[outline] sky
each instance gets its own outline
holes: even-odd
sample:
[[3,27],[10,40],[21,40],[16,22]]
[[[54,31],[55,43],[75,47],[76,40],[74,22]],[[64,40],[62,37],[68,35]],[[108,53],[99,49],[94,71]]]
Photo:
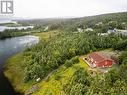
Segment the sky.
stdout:
[[53,18],[70,17],[79,17],[95,15],[109,13],[120,12],[127,11],[127,0],[13,0],[14,2],[14,16],[17,17],[35,18]]

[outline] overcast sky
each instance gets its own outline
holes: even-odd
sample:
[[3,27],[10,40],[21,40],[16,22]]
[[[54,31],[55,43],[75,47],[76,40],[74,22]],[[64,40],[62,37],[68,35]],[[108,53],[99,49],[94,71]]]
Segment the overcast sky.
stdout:
[[120,12],[127,11],[127,0],[14,0],[14,16],[17,17],[40,18],[45,18],[62,17],[78,17],[94,15],[108,13],[116,12]]

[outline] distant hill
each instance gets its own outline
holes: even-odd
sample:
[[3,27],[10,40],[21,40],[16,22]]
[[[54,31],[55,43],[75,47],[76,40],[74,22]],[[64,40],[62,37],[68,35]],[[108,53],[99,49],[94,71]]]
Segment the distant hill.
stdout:
[[[78,18],[51,18],[47,19],[49,18],[45,19],[35,19],[21,20],[17,20],[21,23],[30,25],[28,24],[31,24],[38,25],[42,27],[46,27],[47,26],[51,27],[51,29],[55,29],[60,28],[67,30],[75,30],[76,27],[84,25],[83,26],[91,27],[95,27],[95,23],[96,24],[99,22],[103,22],[103,24],[107,24],[110,21],[115,21],[120,22],[118,23],[125,22],[126,24],[127,20],[127,12],[120,12],[118,13],[114,13],[106,14],[91,16],[84,17]],[[70,29],[67,28],[72,28]]]
[[38,24],[42,25],[54,23],[66,21],[67,22],[81,22],[79,21],[84,22],[82,21],[87,22],[93,21],[97,22],[101,21],[106,22],[107,21],[116,20],[122,22],[127,22],[127,12],[121,12],[117,13],[112,13],[99,15],[91,16],[84,17],[78,18],[51,18],[47,19],[49,18],[45,19],[31,19],[23,21],[25,20],[22,21],[25,22],[33,24]]
[[91,16],[80,18],[78,19],[88,22],[93,21],[97,22],[101,21],[105,23],[109,21],[115,21],[113,20],[120,22],[127,22],[127,12],[118,12],[120,13],[115,13],[105,14],[99,15]]

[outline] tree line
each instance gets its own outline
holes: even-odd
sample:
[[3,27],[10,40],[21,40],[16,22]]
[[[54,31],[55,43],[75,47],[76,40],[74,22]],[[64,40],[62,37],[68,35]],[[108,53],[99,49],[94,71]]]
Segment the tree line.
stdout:
[[86,54],[90,52],[95,51],[101,50],[109,48],[114,48],[118,42],[119,43],[125,40],[125,39],[126,38],[121,35],[112,35],[114,34],[107,36],[99,36],[95,33],[82,33],[64,32],[60,32],[59,34],[54,37],[51,38],[47,41],[40,41],[37,45],[27,49],[24,53],[24,59],[23,66],[25,75],[24,78],[24,82],[25,82],[39,78],[43,79],[45,77],[51,72],[56,69],[60,66],[65,63],[67,67],[68,65],[70,63],[74,64],[70,61],[66,61],[74,57],[80,55]]

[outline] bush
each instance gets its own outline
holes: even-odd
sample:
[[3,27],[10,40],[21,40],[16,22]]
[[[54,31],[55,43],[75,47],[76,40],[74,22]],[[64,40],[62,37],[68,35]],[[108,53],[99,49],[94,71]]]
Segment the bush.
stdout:
[[119,60],[120,64],[127,64],[127,51],[125,51],[119,56]]
[[75,56],[77,57],[74,57],[71,59],[73,63],[74,65],[74,63],[78,63],[79,61],[79,56]]
[[71,67],[73,64],[74,63],[70,60],[67,60],[65,63],[65,67]]
[[75,58],[74,56],[71,60],[67,60],[65,63],[65,66],[68,67],[70,67],[74,64],[79,62],[79,57],[77,56]]
[[127,48],[127,40],[123,40],[125,41],[121,41],[114,46],[114,49],[122,50]]

